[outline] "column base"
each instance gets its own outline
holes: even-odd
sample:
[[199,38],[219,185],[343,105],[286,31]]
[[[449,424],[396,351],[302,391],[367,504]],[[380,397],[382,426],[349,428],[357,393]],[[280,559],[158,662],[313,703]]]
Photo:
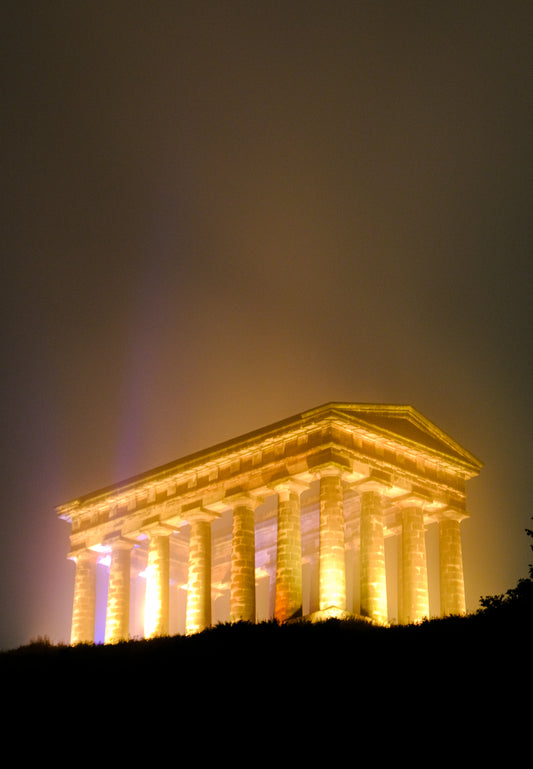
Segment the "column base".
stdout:
[[307,615],[302,619],[309,622],[318,622],[333,618],[338,619],[350,619],[356,616],[345,610],[333,606],[323,610],[318,610]]
[[330,619],[353,620],[366,623],[370,625],[379,626],[388,626],[390,623],[382,623],[363,615],[351,612],[335,607],[329,607],[328,609],[322,610],[318,610],[302,617],[301,619],[289,620],[289,622],[310,622],[312,623],[326,621]]

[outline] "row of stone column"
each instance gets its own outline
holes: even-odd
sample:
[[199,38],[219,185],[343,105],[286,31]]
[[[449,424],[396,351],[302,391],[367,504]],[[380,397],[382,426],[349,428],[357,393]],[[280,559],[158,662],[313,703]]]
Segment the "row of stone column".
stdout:
[[[319,501],[319,611],[346,610],[345,545],[343,486],[341,473],[332,468],[321,474]],[[275,591],[275,617],[280,623],[302,615],[303,604],[300,487],[290,482],[276,488],[278,495],[277,555]],[[378,489],[361,486],[360,543],[360,613],[377,622],[386,623],[388,617],[382,497]],[[401,508],[398,562],[398,610],[400,623],[416,622],[429,615],[429,606],[423,506],[410,503]],[[255,509],[257,502],[251,497],[244,497],[235,503],[233,509],[230,596],[230,621],[255,621]],[[189,569],[186,617],[186,633],[199,632],[211,624],[211,522],[199,516],[190,520]],[[169,631],[169,529],[150,531],[146,574],[145,637],[167,635]],[[465,608],[459,519],[444,518],[439,522],[441,614],[462,614]],[[130,542],[118,540],[112,543],[106,620],[105,643],[112,643],[128,638],[129,624]],[[76,557],[77,565],[71,643],[92,642],[94,638],[96,554],[88,551]]]

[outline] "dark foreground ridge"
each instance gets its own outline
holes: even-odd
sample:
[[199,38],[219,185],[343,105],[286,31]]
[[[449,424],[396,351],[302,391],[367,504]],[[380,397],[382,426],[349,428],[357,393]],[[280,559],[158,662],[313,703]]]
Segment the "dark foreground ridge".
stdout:
[[455,675],[467,672],[470,681],[486,674],[507,676],[525,666],[531,650],[531,613],[500,610],[426,621],[417,625],[382,627],[360,619],[331,619],[315,623],[297,622],[281,625],[275,622],[219,624],[196,635],[163,637],[147,640],[134,640],[113,645],[55,645],[43,640],[0,654],[0,672],[4,678],[32,673],[56,678],[114,674],[165,671],[167,676],[179,675],[181,685],[202,679],[213,680],[222,676],[267,678],[271,674],[279,675],[288,667],[300,677],[315,671],[320,677],[337,675],[336,671],[349,667],[360,682],[393,671],[396,676],[405,676],[413,665],[429,674],[435,669]]
[[62,745],[67,735],[79,751],[93,755],[93,740],[102,739],[115,754],[148,762],[156,746],[180,738],[183,756],[196,763],[199,754],[206,762],[244,750],[247,765],[267,758],[266,748],[285,759],[290,752],[294,761],[326,764],[340,749],[358,752],[361,745],[388,756],[413,739],[425,755],[445,748],[456,756],[461,738],[461,755],[479,758],[481,743],[491,758],[494,739],[503,741],[511,759],[530,732],[530,714],[522,702],[530,702],[531,612],[488,611],[482,614],[433,620],[414,626],[378,627],[362,620],[329,620],[314,624],[303,622],[281,625],[274,622],[221,624],[194,636],[175,636],[105,645],[56,646],[40,641],[0,655],[3,701],[8,705],[3,725],[6,735],[20,728],[20,722],[29,724],[28,745],[40,755],[44,745]]

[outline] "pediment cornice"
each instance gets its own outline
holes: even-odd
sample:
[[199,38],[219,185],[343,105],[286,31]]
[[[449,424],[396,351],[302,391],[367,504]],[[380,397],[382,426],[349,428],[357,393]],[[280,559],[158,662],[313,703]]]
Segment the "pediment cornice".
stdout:
[[362,404],[331,402],[186,456],[80,497],[58,508],[59,516],[67,518],[86,506],[98,505],[100,500],[108,501],[116,494],[124,499],[130,493],[150,494],[151,485],[168,483],[170,487],[178,476],[182,482],[198,473],[208,474],[211,467],[219,481],[224,468],[231,470],[232,463],[238,465],[242,457],[256,457],[259,465],[267,461],[289,442],[305,441],[307,436],[327,430],[335,426],[363,440],[369,440],[443,463],[465,477],[476,476],[483,465],[474,456],[410,405]]

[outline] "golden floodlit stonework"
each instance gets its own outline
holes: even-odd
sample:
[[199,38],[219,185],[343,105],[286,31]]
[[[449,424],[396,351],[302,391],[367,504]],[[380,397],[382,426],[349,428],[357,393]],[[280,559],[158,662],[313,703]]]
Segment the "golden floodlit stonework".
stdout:
[[[58,508],[59,517],[71,523],[70,557],[76,564],[71,644],[95,641],[97,562],[109,565],[105,623],[105,643],[114,643],[131,637],[134,620],[142,604],[144,638],[170,633],[171,589],[180,590],[184,633],[198,633],[215,622],[214,604],[221,620],[256,622],[258,595],[267,607],[262,614],[284,622],[305,616],[311,620],[334,616],[360,615],[378,623],[415,623],[430,615],[426,534],[435,524],[438,534],[439,615],[464,614],[465,603],[460,524],[467,515],[464,486],[483,466],[476,458],[410,406],[330,403],[80,497]],[[141,577],[143,588],[131,590]]]

